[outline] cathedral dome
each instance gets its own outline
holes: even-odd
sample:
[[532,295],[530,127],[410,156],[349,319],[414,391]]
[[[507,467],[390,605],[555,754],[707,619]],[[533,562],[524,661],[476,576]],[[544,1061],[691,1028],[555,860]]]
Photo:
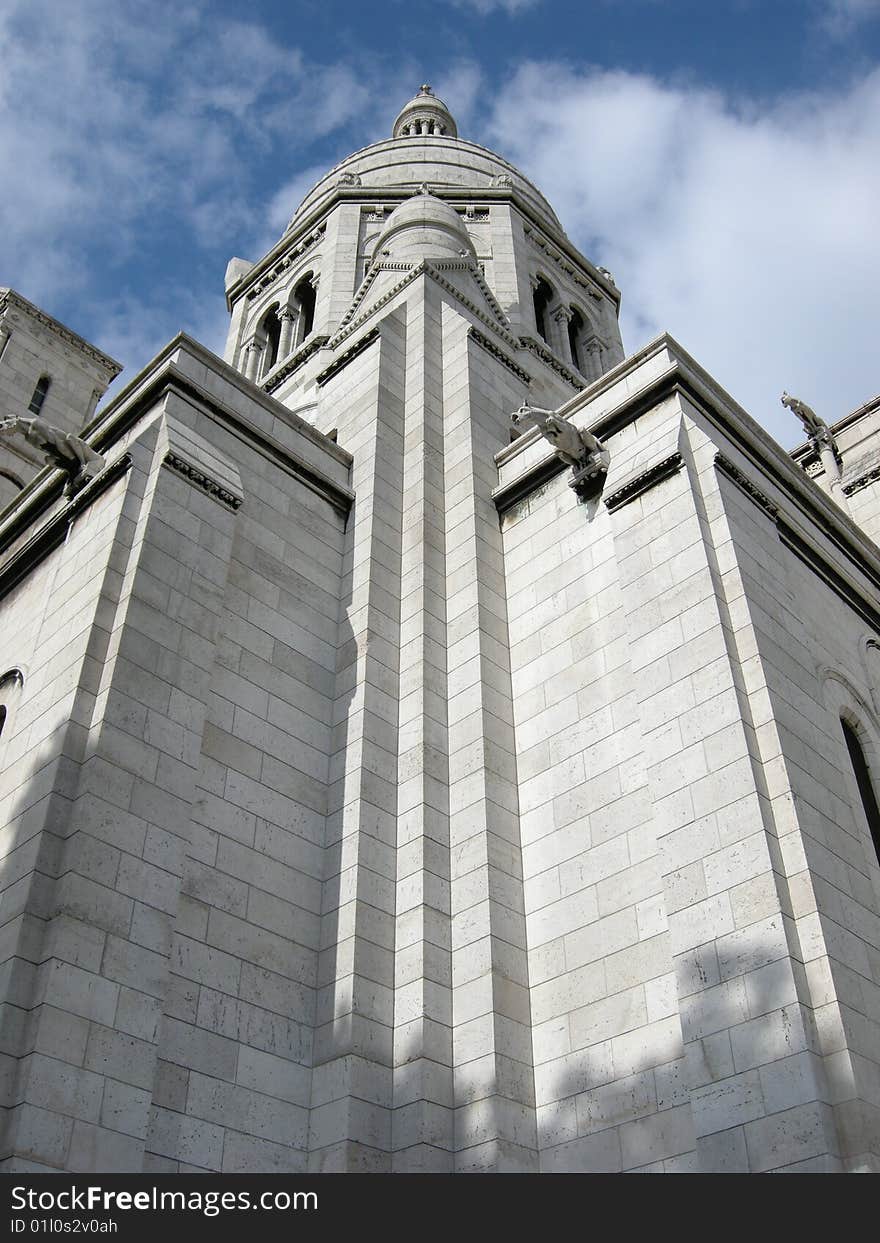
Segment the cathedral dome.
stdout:
[[287,228],[293,228],[327,203],[340,186],[365,189],[379,195],[386,190],[415,190],[426,182],[434,195],[446,198],[458,191],[511,190],[517,193],[539,219],[544,221],[556,232],[563,233],[560,223],[547,200],[522,173],[502,157],[480,145],[458,138],[455,122],[445,104],[425,88],[406,104],[395,121],[392,138],[372,144],[354,153],[328,172],[304,198]]
[[427,257],[458,257],[464,252],[475,257],[472,243],[458,212],[431,193],[425,184],[420,191],[400,204],[390,215],[376,244],[375,253],[377,257],[387,250],[392,258],[407,259]]

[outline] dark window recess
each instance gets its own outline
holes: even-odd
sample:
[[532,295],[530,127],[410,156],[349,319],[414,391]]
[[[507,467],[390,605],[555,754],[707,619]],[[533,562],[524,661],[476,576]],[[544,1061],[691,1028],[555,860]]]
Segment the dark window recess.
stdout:
[[35,415],[39,415],[43,406],[47,394],[51,384],[51,380],[48,375],[44,375],[39,378],[36,385],[28,408],[29,412]]
[[568,336],[572,363],[579,371],[583,372],[583,368],[580,349],[580,344],[584,329],[584,321],[578,311],[573,310],[568,323]]
[[294,297],[300,308],[300,321],[299,336],[300,342],[311,333],[313,326],[316,301],[316,290],[309,277],[305,277],[296,287],[294,291]]
[[866,818],[872,835],[875,850],[880,862],[880,809],[878,805],[865,755],[855,730],[846,720],[841,720],[842,730],[853,769]]
[[277,362],[280,344],[281,325],[278,316],[278,307],[276,303],[265,315],[262,322],[262,326],[266,341],[263,369],[264,374],[270,370]]
[[547,320],[547,311],[553,296],[551,288],[544,280],[539,278],[533,293],[533,299],[536,329],[538,333],[545,342],[549,342],[549,330]]

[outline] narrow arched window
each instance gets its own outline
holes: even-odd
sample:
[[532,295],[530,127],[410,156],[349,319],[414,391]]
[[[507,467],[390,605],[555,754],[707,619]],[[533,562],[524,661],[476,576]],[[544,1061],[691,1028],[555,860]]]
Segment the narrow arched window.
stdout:
[[547,311],[553,296],[551,288],[543,279],[539,278],[533,292],[533,300],[536,330],[545,342],[549,342],[549,332]]
[[19,669],[10,669],[0,677],[0,736],[1,738],[8,720],[10,707],[14,705],[23,685],[23,675]]
[[846,719],[840,719],[845,742],[855,777],[865,815],[872,837],[876,853],[880,862],[880,812],[864,751],[855,729]]
[[274,366],[278,359],[281,330],[281,325],[278,315],[278,305],[274,304],[265,314],[260,324],[260,328],[264,341],[263,365],[262,370],[264,375]]
[[579,371],[583,372],[581,353],[581,343],[584,331],[584,319],[577,310],[572,308],[571,315],[568,324],[568,335],[570,354],[572,363]]
[[299,307],[298,337],[300,342],[310,334],[313,328],[316,302],[316,289],[310,273],[298,283],[294,291],[294,298]]
[[28,408],[29,412],[36,416],[40,414],[42,408],[47,394],[51,384],[51,378],[44,374],[39,379],[36,385]]

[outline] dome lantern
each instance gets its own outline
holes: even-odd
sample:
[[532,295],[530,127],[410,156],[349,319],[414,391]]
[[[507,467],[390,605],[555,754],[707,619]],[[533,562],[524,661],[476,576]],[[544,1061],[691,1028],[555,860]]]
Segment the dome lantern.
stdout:
[[394,139],[410,137],[439,136],[457,138],[458,134],[455,121],[444,102],[434,95],[431,86],[424,83],[415,97],[405,104],[395,121],[392,133]]

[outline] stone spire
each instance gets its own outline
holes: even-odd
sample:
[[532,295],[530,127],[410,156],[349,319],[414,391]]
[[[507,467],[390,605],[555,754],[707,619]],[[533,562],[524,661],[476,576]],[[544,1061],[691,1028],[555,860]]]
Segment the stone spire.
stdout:
[[437,137],[442,136],[456,138],[458,134],[456,123],[444,102],[434,95],[430,85],[423,83],[417,95],[406,104],[396,118],[392,133],[392,138],[431,136]]

